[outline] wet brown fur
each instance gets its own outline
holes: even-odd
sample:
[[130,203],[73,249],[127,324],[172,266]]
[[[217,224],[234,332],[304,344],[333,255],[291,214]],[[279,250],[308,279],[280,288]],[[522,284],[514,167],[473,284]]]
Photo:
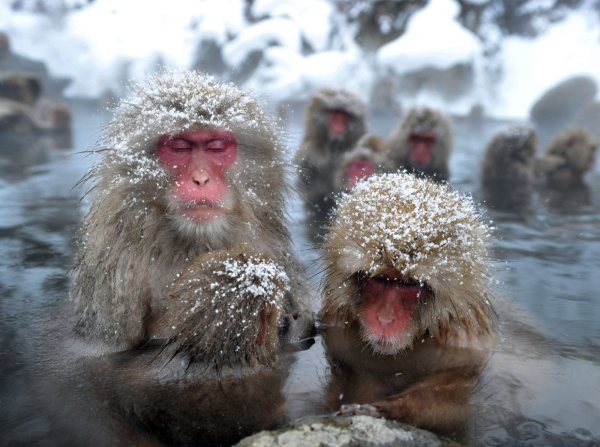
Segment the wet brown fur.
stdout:
[[[355,189],[350,194],[355,194],[354,200],[342,200],[330,227],[325,246],[324,302],[320,313],[326,350],[332,373],[326,395],[326,406],[332,411],[338,411],[343,404],[350,406],[342,408],[344,414],[365,414],[406,422],[462,441],[468,430],[468,420],[475,412],[471,400],[496,338],[496,320],[487,262],[489,245],[487,230],[477,222],[478,214],[460,214],[461,204],[448,185],[415,179],[414,187],[433,198],[438,197],[446,200],[442,213],[432,224],[439,228],[439,238],[431,244],[419,241],[418,228],[422,228],[418,212],[410,200],[390,196],[387,190],[371,189],[369,195]],[[414,319],[417,329],[414,340],[394,355],[379,353],[363,335],[361,314],[363,306],[360,277],[365,274],[372,276],[394,272],[401,273],[403,278],[420,281],[426,294],[415,311]],[[462,251],[447,252],[438,246],[441,240],[455,238],[455,229],[466,225],[474,230],[472,252],[467,258]],[[387,224],[399,218],[414,215],[414,232],[395,240],[385,230]],[[379,214],[363,213],[357,205],[360,201],[367,208],[378,208]],[[369,202],[369,197],[379,197],[378,202]],[[439,218],[448,222],[437,224]]]
[[[264,284],[264,278],[224,274],[228,262],[235,261],[249,266],[272,262],[268,257],[242,246],[229,250],[222,250],[206,253],[193,260],[181,275],[170,285],[164,301],[166,308],[162,322],[162,331],[169,338],[166,344],[150,344],[141,349],[112,354],[88,361],[87,369],[96,394],[104,403],[100,410],[113,427],[120,445],[194,445],[211,446],[230,445],[259,430],[275,428],[285,420],[286,401],[283,389],[293,361],[290,352],[297,350],[294,341],[312,336],[314,321],[310,313],[301,313],[297,318],[283,314],[284,298],[288,283],[282,277],[271,277],[267,282],[272,288],[264,293],[252,291],[248,285]],[[262,327],[261,314],[266,305],[271,309],[266,321],[266,336],[261,347],[257,343],[257,336]]]

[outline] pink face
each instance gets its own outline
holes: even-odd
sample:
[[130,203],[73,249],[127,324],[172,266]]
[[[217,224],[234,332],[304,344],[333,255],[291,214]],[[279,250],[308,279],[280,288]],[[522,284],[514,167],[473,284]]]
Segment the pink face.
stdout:
[[374,340],[384,343],[389,343],[410,333],[413,327],[413,319],[416,307],[419,302],[421,293],[419,284],[414,282],[406,283],[400,274],[392,273],[392,274],[366,278],[362,288],[362,294],[364,299],[363,310],[363,320],[367,330]]
[[418,166],[424,166],[429,163],[432,155],[432,151],[437,141],[437,136],[433,133],[420,133],[414,132],[409,135],[409,140],[411,147],[411,158],[413,163]]
[[337,139],[343,139],[346,133],[348,124],[351,118],[351,115],[345,111],[340,109],[341,110],[330,110],[327,112],[329,117],[329,131],[330,137]]
[[163,134],[158,143],[157,153],[162,164],[172,170],[176,177],[171,192],[176,202],[181,204],[180,214],[199,223],[206,223],[224,214],[224,208],[229,196],[228,184],[226,176],[227,169],[237,162],[237,140],[233,133],[226,131],[212,131],[205,130],[175,135],[171,137]]
[[348,164],[348,173],[347,175],[348,179],[347,186],[351,188],[361,181],[366,179],[370,176],[375,172],[375,167],[374,163],[368,160],[354,160]]

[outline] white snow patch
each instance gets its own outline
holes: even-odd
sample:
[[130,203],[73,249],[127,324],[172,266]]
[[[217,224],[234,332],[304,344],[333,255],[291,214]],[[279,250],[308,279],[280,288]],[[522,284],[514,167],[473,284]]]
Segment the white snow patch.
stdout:
[[503,59],[505,63],[504,76],[499,87],[500,94],[495,105],[495,113],[500,116],[524,118],[528,117],[530,108],[539,97],[554,85],[575,75],[588,75],[600,83],[600,22],[596,14],[584,8],[573,12],[563,21],[552,26],[535,40],[518,37],[505,38],[503,50]]
[[481,52],[481,45],[474,34],[462,27],[455,19],[459,11],[459,7],[457,3],[451,0],[431,0],[427,6],[413,15],[408,24],[405,34],[380,48],[377,57],[380,64],[398,73],[404,73],[414,71],[426,67],[446,69],[460,63],[471,63]]

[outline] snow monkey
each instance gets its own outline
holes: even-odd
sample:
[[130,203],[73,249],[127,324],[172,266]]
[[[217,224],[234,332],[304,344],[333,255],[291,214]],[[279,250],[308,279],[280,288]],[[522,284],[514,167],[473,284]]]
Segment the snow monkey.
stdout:
[[324,88],[315,93],[310,100],[307,109],[305,121],[305,132],[301,144],[294,161],[300,168],[300,172],[298,185],[309,208],[313,207],[317,213],[326,214],[331,208],[334,202],[331,196],[334,190],[334,173],[343,154],[353,148],[359,139],[366,131],[366,106],[360,98],[344,89]]
[[132,94],[118,105],[101,141],[100,160],[84,180],[93,180],[94,201],[83,225],[71,294],[78,306],[79,318],[75,328],[75,334],[105,352],[134,348],[152,338],[162,336],[154,323],[165,319],[163,311],[166,287],[191,260],[202,253],[233,247],[243,243],[281,264],[293,283],[283,305],[286,311],[295,310],[298,305],[295,295],[303,290],[283,211],[286,182],[280,136],[271,119],[266,117],[256,99],[231,84],[221,84],[197,71],[163,71],[142,84],[134,85]]
[[361,181],[367,178],[371,175],[384,169],[386,161],[387,146],[384,140],[374,135],[365,135],[359,140],[354,149],[345,154],[338,165],[334,175],[334,185],[336,191],[341,191],[347,188],[351,188]]
[[448,160],[453,146],[453,133],[450,118],[442,112],[425,107],[410,108],[404,117],[393,131],[388,144],[390,152],[390,157],[394,165],[394,170],[403,167],[409,171],[417,172],[432,178],[437,181],[448,180],[449,176]]
[[496,339],[496,327],[488,259],[490,231],[482,222],[471,199],[451,190],[450,186],[404,172],[370,177],[340,198],[325,243],[324,301],[320,315],[324,328],[323,335],[332,374],[326,395],[326,405],[332,411],[340,410],[344,414],[366,414],[405,422],[457,438],[463,435],[473,408],[470,398]]
[[284,268],[263,254],[257,253],[247,246],[239,246],[232,249],[207,252],[192,260],[168,288],[163,301],[165,310],[157,323],[168,340],[160,348],[146,347],[144,352],[127,351],[110,355],[107,370],[94,370],[92,379],[98,394],[109,402],[104,415],[134,430],[129,445],[155,445],[157,441],[170,445],[230,445],[259,430],[273,428],[285,420],[286,400],[282,389],[294,358],[286,353],[308,348],[306,337],[313,337],[313,313],[305,312],[284,313],[291,284]]
[[575,189],[584,185],[583,177],[586,172],[592,169],[595,163],[595,154],[597,146],[597,140],[587,131],[580,128],[567,128],[558,134],[551,140],[546,149],[543,158],[539,161],[538,172],[543,178],[546,186],[551,189],[562,190]]
[[506,130],[496,133],[491,139],[487,145],[482,166],[482,183],[484,196],[491,207],[500,210],[508,210],[522,208],[529,205],[531,198],[534,180],[534,166],[537,143],[537,134],[531,129],[524,126],[515,126]]

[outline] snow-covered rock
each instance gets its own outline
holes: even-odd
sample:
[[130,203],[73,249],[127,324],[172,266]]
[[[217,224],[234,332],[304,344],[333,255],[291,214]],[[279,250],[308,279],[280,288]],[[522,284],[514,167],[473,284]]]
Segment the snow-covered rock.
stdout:
[[399,74],[430,67],[444,70],[460,63],[471,63],[481,53],[481,45],[476,36],[461,26],[455,19],[459,12],[459,5],[453,0],[431,0],[427,6],[412,16],[408,24],[405,34],[381,48],[378,52],[377,58],[382,67],[387,68]]

